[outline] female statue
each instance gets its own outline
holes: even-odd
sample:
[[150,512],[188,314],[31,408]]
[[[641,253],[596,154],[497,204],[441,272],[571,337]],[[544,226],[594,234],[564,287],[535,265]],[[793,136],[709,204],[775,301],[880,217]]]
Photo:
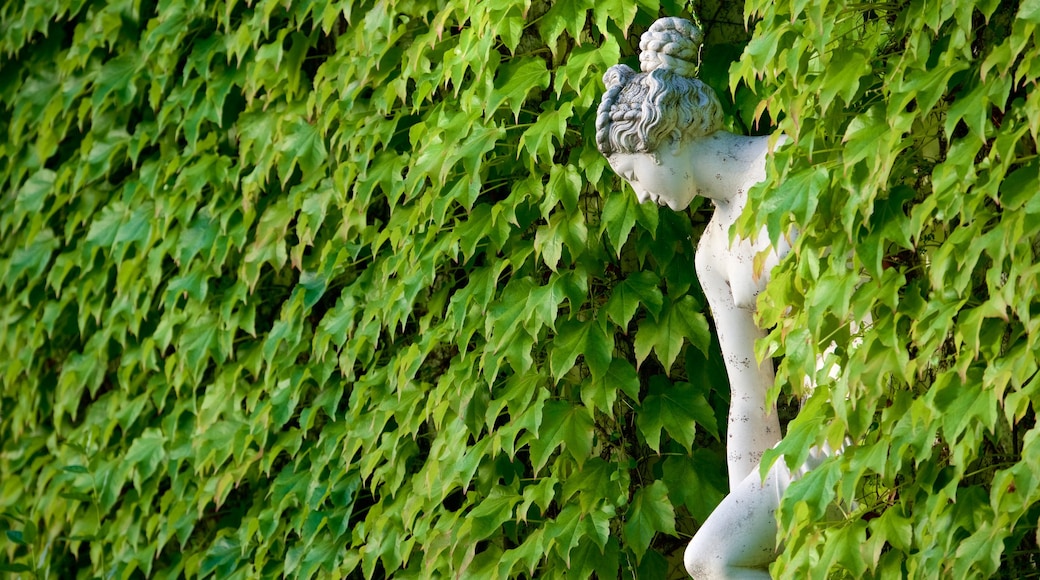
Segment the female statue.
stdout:
[[[703,33],[691,22],[677,18],[663,18],[654,23],[640,41],[640,74],[623,64],[610,68],[603,78],[607,88],[597,114],[597,145],[616,173],[630,183],[641,202],[650,201],[675,210],[685,209],[695,196],[706,197],[714,206],[713,215],[697,246],[695,268],[714,318],[731,388],[726,445],[730,492],[699,530],[686,549],[684,560],[688,573],[697,578],[768,578],[768,565],[776,558],[776,524],[774,512],[794,475],[779,461],[762,481],[758,468],[762,454],[781,440],[776,410],[765,400],[775,378],[771,361],[757,362],[754,355],[754,341],[765,334],[754,322],[755,300],[767,280],[770,269],[791,249],[786,242],[772,249],[764,232],[754,239],[730,238],[730,229],[746,206],[748,188],[763,179],[769,138],[738,135],[721,130],[721,107],[713,90],[695,77]],[[770,253],[761,276],[755,275],[754,256],[767,249]],[[825,458],[823,453],[814,453],[802,472]]]

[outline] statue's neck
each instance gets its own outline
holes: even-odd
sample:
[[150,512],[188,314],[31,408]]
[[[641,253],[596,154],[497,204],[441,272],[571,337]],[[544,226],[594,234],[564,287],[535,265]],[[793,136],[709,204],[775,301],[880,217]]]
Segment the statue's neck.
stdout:
[[768,136],[750,137],[719,130],[689,144],[685,151],[690,155],[690,162],[697,165],[700,182],[700,195],[709,198],[715,205],[717,218],[730,224],[737,219],[747,202],[747,191],[750,186],[763,180],[765,176],[765,158],[768,151]]

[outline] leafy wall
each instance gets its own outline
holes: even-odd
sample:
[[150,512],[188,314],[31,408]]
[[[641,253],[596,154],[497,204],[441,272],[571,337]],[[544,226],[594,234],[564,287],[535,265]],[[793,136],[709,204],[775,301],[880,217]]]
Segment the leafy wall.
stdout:
[[[729,394],[690,260],[707,209],[675,214],[637,205],[595,150],[592,127],[604,69],[620,60],[633,64],[638,35],[659,15],[687,15],[687,4],[625,1],[163,2],[4,2],[0,12],[0,380],[0,570],[45,577],[493,576],[661,577],[677,574],[675,557],[727,488],[720,436]],[[751,0],[745,9],[757,22],[746,52],[733,6],[696,3],[709,39],[702,75],[722,95],[732,129],[767,131],[769,114],[792,139],[777,154],[744,225],[780,235],[793,221],[802,233],[760,305],[763,326],[775,328],[760,352],[778,358],[781,403],[812,373],[819,382],[781,449],[794,464],[811,444],[849,434],[859,445],[793,486],[780,515],[786,549],[773,571],[794,576],[1018,576],[1036,572],[1040,457],[1034,406],[1037,394],[1038,92],[1037,3],[903,1],[883,4]],[[835,337],[842,346],[828,356],[842,373],[816,372],[815,355]],[[848,516],[827,522],[822,516],[834,498]],[[869,312],[874,324],[850,331]]]
[[[1020,3],[988,1],[947,3],[916,1],[882,4],[835,2],[748,2],[749,15],[762,19],[733,74],[769,96],[759,109],[772,113],[792,142],[775,157],[768,182],[756,190],[755,214],[746,216],[744,227],[764,226],[776,237],[793,222],[802,229],[791,259],[778,270],[760,308],[763,326],[775,326],[760,352],[783,357],[777,384],[803,385],[802,376],[812,375],[819,384],[779,449],[795,465],[813,443],[839,443],[846,433],[859,445],[792,487],[781,511],[781,534],[789,544],[773,570],[802,577],[851,576],[973,578],[995,575],[1017,578],[1037,575],[1040,504],[1040,429],[1035,422],[1040,386],[1036,379],[1040,352],[1040,162],[1036,156],[1040,121],[1040,41],[1040,4],[1028,0]],[[858,502],[848,518],[822,522],[829,501]],[[816,369],[816,357],[835,337],[841,346],[827,358],[842,370]],[[850,325],[870,313],[873,323],[858,331]],[[851,349],[850,332],[862,342]]]
[[[594,118],[605,67],[634,56],[639,34],[661,13],[680,14],[687,8],[669,3],[495,1],[304,2],[48,1],[3,4],[0,14],[0,413],[0,570],[42,577],[362,577],[534,576],[665,577],[689,537],[727,489],[719,426],[728,404],[726,384],[692,268],[692,241],[707,214],[678,215],[635,204],[594,147]],[[722,85],[739,46],[724,47],[705,72]],[[705,24],[721,11],[707,7]]]

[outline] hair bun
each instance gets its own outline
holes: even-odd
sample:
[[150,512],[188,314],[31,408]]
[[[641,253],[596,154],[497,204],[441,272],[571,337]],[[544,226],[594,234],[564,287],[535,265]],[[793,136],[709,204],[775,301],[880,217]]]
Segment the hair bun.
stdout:
[[658,69],[664,69],[686,77],[693,77],[697,75],[700,48],[703,41],[703,34],[700,28],[690,21],[681,18],[672,17],[658,19],[642,36],[639,45],[641,52],[639,57],[642,71],[648,73]]
[[610,67],[604,75],[602,79],[605,86],[608,90],[616,86],[622,86],[628,83],[636,73],[633,69],[626,65],[621,64]]

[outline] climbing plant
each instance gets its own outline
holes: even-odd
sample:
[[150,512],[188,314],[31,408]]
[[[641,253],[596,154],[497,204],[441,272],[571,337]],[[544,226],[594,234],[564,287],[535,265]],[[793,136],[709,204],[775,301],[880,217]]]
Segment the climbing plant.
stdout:
[[[1036,379],[1040,329],[1040,192],[1037,138],[1040,131],[1039,5],[1036,1],[943,3],[751,2],[746,7],[757,22],[753,38],[731,74],[765,97],[756,111],[780,119],[779,129],[790,138],[772,159],[769,179],[753,192],[753,206],[742,223],[745,232],[764,226],[775,239],[798,228],[792,258],[779,267],[760,305],[761,323],[774,329],[760,347],[761,355],[782,357],[777,385],[816,385],[775,455],[797,466],[813,444],[852,442],[849,450],[791,487],[780,512],[781,534],[787,546],[772,571],[783,575],[971,578],[994,575],[1021,577],[1037,575],[1040,453],[1036,415],[1040,384]],[[831,503],[845,509],[844,517],[824,517]]]
[[776,396],[806,399],[773,458],[796,466],[812,444],[852,445],[792,487],[779,513],[784,550],[772,571],[787,576],[1019,576],[1036,572],[1040,458],[1035,420],[1038,314],[1038,4],[1034,2],[747,2],[751,42],[729,3],[629,1],[114,1],[68,0],[0,5],[0,454],[0,570],[30,577],[315,577],[663,577],[676,574],[682,547],[727,489],[722,443],[728,389],[690,260],[707,211],[676,214],[637,204],[595,149],[592,128],[603,70],[620,61],[634,65],[638,36],[657,16],[700,14],[708,39],[701,76],[719,92],[732,130],[784,134],[741,227],[794,237],[794,250],[760,301],[760,323],[773,331],[758,350],[779,362]]
[[[706,213],[679,214],[638,205],[595,149],[593,124],[604,70],[622,60],[634,65],[639,34],[661,14],[690,14],[685,3],[647,1],[335,1],[31,0],[0,5],[0,526],[0,570],[28,577],[599,577],[674,576],[682,547],[727,489],[719,420],[728,405],[725,379],[691,263],[693,244]],[[728,99],[726,70],[742,46],[738,37],[704,67],[726,101],[729,124],[741,127],[758,98]],[[701,7],[705,27],[737,25],[716,7]]]

